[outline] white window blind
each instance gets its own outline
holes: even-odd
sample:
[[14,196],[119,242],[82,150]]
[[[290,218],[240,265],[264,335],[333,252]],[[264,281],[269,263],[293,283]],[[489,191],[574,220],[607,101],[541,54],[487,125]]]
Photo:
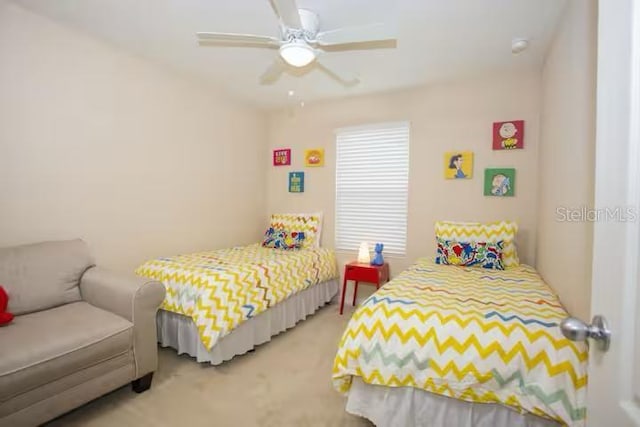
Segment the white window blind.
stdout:
[[409,160],[409,122],[381,124],[363,127],[345,128],[336,130],[336,250],[356,252],[361,242],[375,243],[380,242],[384,244],[383,254],[404,255],[406,251]]

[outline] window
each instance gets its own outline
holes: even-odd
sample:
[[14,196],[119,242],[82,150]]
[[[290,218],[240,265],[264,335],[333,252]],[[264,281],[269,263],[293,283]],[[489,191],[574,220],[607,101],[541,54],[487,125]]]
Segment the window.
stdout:
[[406,255],[409,155],[409,122],[381,124],[363,127],[343,128],[336,131],[336,249],[352,252],[356,252],[361,242],[375,243],[380,242],[384,244],[384,253],[391,255]]

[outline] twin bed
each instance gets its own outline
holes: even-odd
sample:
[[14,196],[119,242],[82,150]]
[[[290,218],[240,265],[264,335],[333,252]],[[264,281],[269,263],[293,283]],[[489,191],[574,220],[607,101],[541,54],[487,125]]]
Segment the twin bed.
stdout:
[[[270,228],[294,230],[307,236],[295,250],[285,250],[279,247],[284,240],[275,242],[278,247],[265,247],[261,244],[153,259],[140,266],[136,271],[138,275],[161,281],[168,290],[157,317],[158,339],[161,345],[175,348],[179,354],[186,353],[202,362],[217,365],[270,340],[275,335],[290,328],[328,302],[337,294],[339,273],[334,251],[319,247],[321,219],[320,215],[284,214],[272,216]],[[265,237],[265,245],[273,246],[274,240]]]
[[[481,231],[480,239],[498,240],[507,254],[505,270],[446,265],[424,258],[384,286],[360,305],[353,315],[340,341],[333,369],[333,388],[348,395],[346,411],[369,419],[379,426],[521,426],[584,425],[586,416],[587,344],[570,342],[562,336],[557,324],[568,315],[555,295],[531,266],[519,265],[511,239],[503,246],[505,227],[501,225]],[[334,251],[312,245],[293,251],[267,248],[258,244],[247,246],[151,260],[139,267],[137,274],[163,281],[168,291],[157,319],[159,341],[202,362],[219,364],[270,340],[271,336],[290,328],[333,298],[338,291],[338,271]],[[436,234],[459,239],[460,230],[437,229]],[[471,232],[462,230],[467,239]],[[506,233],[515,235],[515,228]]]
[[585,344],[572,342],[562,336],[558,324],[567,315],[556,296],[531,267],[525,265],[502,271],[434,264],[431,259],[422,259],[372,295],[354,313],[340,342],[333,370],[334,388],[348,394],[347,411],[371,419],[377,426],[512,426],[585,425],[587,348]]
[[246,353],[258,345],[270,340],[271,336],[290,328],[331,300],[338,290],[337,265],[333,251],[321,248],[302,249],[297,251],[288,251],[266,248],[257,244],[246,246],[156,259],[148,261],[137,269],[137,274],[158,280],[165,284],[167,294],[157,317],[158,338],[161,345],[175,348],[179,354],[187,353],[201,362],[209,362],[216,365],[237,355]]
[[[513,243],[517,226],[501,223],[487,225],[457,226],[436,223],[436,234],[439,245],[436,261],[425,257],[385,285],[358,307],[341,338],[333,369],[333,388],[348,395],[346,411],[369,419],[379,426],[535,427],[564,425],[581,426],[585,425],[588,346],[585,342],[571,342],[563,336],[558,325],[568,315],[556,295],[532,267],[519,264]],[[508,268],[501,269],[479,268],[474,257],[487,247],[477,248],[477,241],[499,246],[510,252],[505,258]],[[466,256],[460,242],[474,240],[475,252]],[[463,257],[473,266],[445,265],[451,260],[464,264]]]

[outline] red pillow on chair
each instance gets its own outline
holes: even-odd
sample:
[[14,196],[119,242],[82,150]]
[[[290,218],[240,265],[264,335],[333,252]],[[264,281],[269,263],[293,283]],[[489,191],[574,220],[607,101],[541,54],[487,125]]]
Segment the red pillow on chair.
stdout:
[[10,323],[14,318],[13,314],[6,311],[8,306],[8,295],[2,286],[0,286],[0,327]]

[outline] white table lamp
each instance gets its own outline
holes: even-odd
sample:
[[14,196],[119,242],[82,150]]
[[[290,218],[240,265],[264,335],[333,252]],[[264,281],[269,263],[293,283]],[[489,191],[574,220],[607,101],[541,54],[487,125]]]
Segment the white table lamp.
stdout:
[[369,264],[371,259],[370,258],[369,245],[365,242],[361,242],[359,250],[357,260],[360,263],[365,264]]

